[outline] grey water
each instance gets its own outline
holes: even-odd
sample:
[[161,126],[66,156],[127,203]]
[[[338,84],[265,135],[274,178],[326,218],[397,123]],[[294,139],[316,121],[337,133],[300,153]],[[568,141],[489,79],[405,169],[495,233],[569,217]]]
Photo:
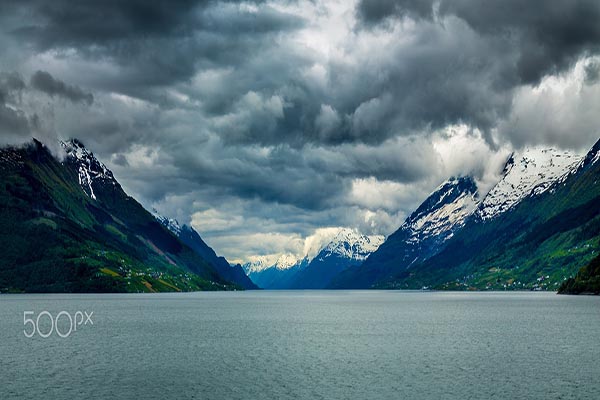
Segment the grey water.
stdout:
[[[600,399],[600,297],[559,296],[553,293],[472,293],[376,291],[255,291],[222,293],[81,295],[0,295],[0,399],[416,399]],[[63,310],[71,315],[81,311],[93,312],[90,323],[81,325],[65,339],[54,333],[47,338],[24,336],[33,328],[24,322],[24,311],[34,311],[33,319],[45,310],[55,317]],[[39,333],[46,334],[52,326],[46,314],[39,319]],[[71,326],[65,314],[56,322],[64,335]]]

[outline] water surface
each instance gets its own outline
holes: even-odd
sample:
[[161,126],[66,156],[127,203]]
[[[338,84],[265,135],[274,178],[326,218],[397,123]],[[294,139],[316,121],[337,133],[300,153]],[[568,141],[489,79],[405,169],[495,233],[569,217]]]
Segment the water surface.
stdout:
[[[0,295],[0,399],[10,399],[352,399],[600,399],[600,298],[563,296],[547,293],[461,293],[370,291],[259,291],[222,293],[89,295]],[[36,313],[46,310],[55,316],[60,312],[93,311],[93,326],[82,326],[68,337],[25,338],[22,312],[30,310]]]

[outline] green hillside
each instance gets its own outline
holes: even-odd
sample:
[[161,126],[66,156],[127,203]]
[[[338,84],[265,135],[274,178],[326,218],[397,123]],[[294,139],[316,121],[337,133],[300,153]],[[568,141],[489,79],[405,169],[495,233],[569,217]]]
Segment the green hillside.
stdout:
[[483,289],[506,290],[532,289],[537,290],[558,290],[561,284],[597,256],[600,243],[600,166],[593,160],[599,149],[597,143],[577,172],[541,195],[527,198],[510,211],[491,221],[472,221],[456,234],[438,254],[388,279],[378,282],[374,287],[385,288],[429,288],[456,290]]
[[9,292],[147,292],[209,290],[219,290],[235,288],[219,276],[213,267],[161,225],[134,199],[126,195],[116,181],[99,182],[95,189],[97,199],[90,198],[81,188],[76,165],[68,160],[60,162],[40,143],[36,141],[24,148],[0,148],[0,291]]
[[588,264],[580,269],[574,278],[570,278],[563,283],[559,289],[559,294],[579,294],[592,293],[598,295],[600,294],[600,254]]

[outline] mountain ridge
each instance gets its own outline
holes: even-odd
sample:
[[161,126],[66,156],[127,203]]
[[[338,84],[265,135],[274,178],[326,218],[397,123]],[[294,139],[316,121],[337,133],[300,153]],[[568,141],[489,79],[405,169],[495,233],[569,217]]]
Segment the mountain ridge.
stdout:
[[[504,166],[500,179],[483,198],[479,199],[477,186],[470,176],[458,178],[473,184],[458,185],[453,190],[459,194],[452,197],[445,197],[449,186],[458,181],[453,177],[441,185],[409,216],[402,226],[387,239],[385,243],[360,266],[349,269],[335,278],[329,287],[336,288],[366,288],[381,285],[377,282],[393,280],[395,276],[408,275],[422,263],[442,252],[449,242],[453,240],[454,235],[477,221],[492,221],[510,211],[528,197],[540,195],[547,191],[553,190],[555,183],[568,178],[582,164],[585,157],[565,151],[535,148],[511,154]],[[455,219],[442,219],[438,228],[435,223],[440,203],[447,208],[462,210]],[[466,198],[468,194],[472,196],[469,208],[460,208],[457,200]],[[450,205],[442,204],[439,199],[451,199]],[[414,223],[424,218],[428,223]],[[427,229],[430,225],[437,229]]]
[[379,282],[375,287],[384,288],[420,288],[424,286],[441,289],[464,290],[468,289],[523,290],[557,290],[562,282],[575,274],[580,267],[588,262],[600,247],[600,189],[598,185],[600,170],[598,159],[599,141],[581,160],[570,164],[563,174],[555,174],[552,182],[545,183],[542,191],[533,189],[511,208],[490,219],[473,218],[467,227],[456,234],[442,250],[409,271],[397,271],[395,275]]
[[240,286],[245,289],[259,289],[249,278],[239,264],[235,265],[230,265],[228,261],[223,257],[218,256],[214,250],[205,242],[194,228],[185,224],[181,226],[176,219],[164,217],[157,210],[153,209],[152,214],[160,223],[168,229],[184,243],[213,265],[222,277],[231,282]]
[[0,234],[0,247],[7,249],[0,256],[0,290],[34,292],[131,292],[221,290],[239,288],[221,277],[213,267],[164,227],[134,199],[126,194],[111,172],[78,141],[64,142],[66,156],[60,161],[44,144],[35,139],[26,145],[0,148],[0,225],[5,228]]

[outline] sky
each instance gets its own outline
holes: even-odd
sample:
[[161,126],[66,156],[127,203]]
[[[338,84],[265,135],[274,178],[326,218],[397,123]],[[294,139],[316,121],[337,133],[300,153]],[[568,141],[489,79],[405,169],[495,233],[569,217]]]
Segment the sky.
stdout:
[[218,253],[237,263],[259,255],[297,254],[338,227],[349,227],[362,233],[389,235],[445,178],[468,174],[475,177],[483,194],[492,185],[510,152],[534,145],[585,152],[600,136],[600,3],[596,0],[421,0],[159,1],[9,1],[0,2],[0,143],[22,143],[36,137],[58,152],[57,140],[77,137],[111,169],[126,191],[148,207],[193,226]]

